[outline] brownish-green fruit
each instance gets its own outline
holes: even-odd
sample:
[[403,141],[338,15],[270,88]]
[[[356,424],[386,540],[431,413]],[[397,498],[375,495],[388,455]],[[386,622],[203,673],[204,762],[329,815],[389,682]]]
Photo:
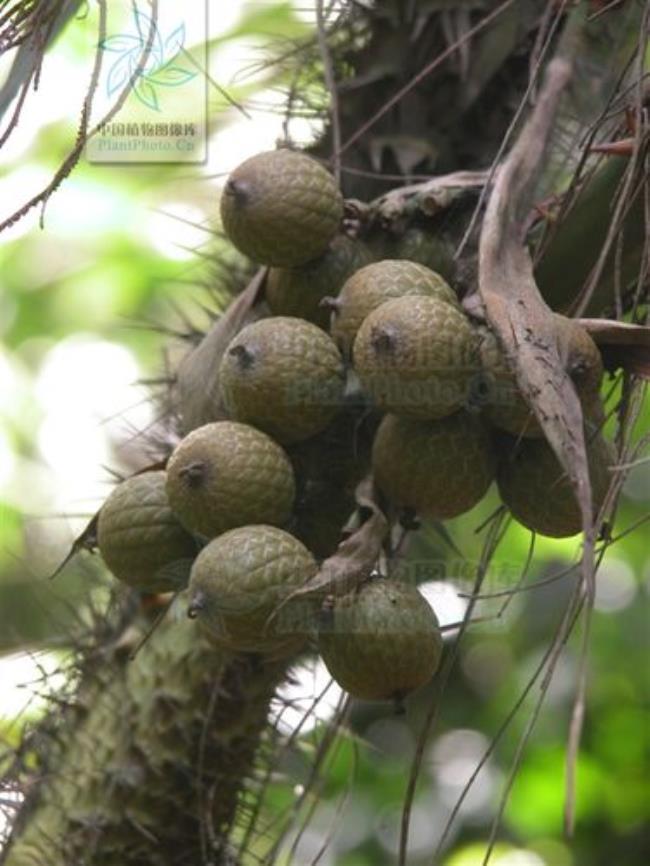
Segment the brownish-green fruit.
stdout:
[[452,280],[455,272],[454,250],[449,241],[437,234],[416,226],[406,229],[403,233],[389,237],[383,246],[384,258],[397,259],[404,259],[421,264],[441,275],[445,280]]
[[191,565],[197,551],[197,544],[189,533],[183,528],[170,508],[165,488],[166,476],[165,471],[152,471],[130,477],[115,487],[99,512],[97,531],[98,547],[107,566],[116,578],[144,592],[151,593],[173,591],[183,587],[187,582]]
[[459,306],[454,292],[440,275],[420,264],[407,261],[386,259],[367,265],[360,269],[346,281],[335,303],[332,321],[331,334],[346,355],[350,354],[357,333],[362,323],[367,316],[388,300],[400,297],[422,295],[437,298],[454,306]]
[[[567,537],[579,533],[582,528],[580,510],[569,480],[549,444],[543,439],[513,439],[504,437],[497,476],[499,491],[504,502],[518,521],[528,528],[546,536],[555,537]],[[603,503],[612,478],[611,468],[615,461],[612,446],[601,434],[588,438],[587,449],[595,517]]]
[[295,521],[291,527],[293,534],[302,541],[314,556],[320,561],[332,555],[343,540],[343,528],[358,507],[353,494],[340,487],[320,481],[310,482],[306,484],[297,504]]
[[253,523],[284,524],[290,517],[294,503],[295,483],[292,466],[283,449],[266,434],[246,424],[227,421],[206,424],[192,432],[181,441],[170,457],[167,468],[167,492],[172,509],[186,528],[210,538],[235,527]]
[[357,508],[354,493],[357,486],[370,470],[370,452],[377,421],[366,412],[360,417],[357,412],[343,411],[321,433],[287,449],[296,474],[298,491],[296,500],[295,517],[291,530],[319,560],[330,556],[343,539],[342,529]]
[[413,510],[420,516],[440,520],[456,517],[476,505],[487,491],[495,476],[496,458],[487,425],[476,415],[461,411],[442,419],[431,421],[420,421],[388,414],[380,425],[374,442],[372,459],[375,482],[386,497],[396,506]]
[[[542,437],[544,432],[520,391],[495,334],[487,327],[479,328],[481,359],[486,378],[485,415],[495,427],[517,436]],[[556,332],[560,354],[567,372],[574,384],[584,409],[592,416],[601,414],[599,407],[599,389],[603,373],[602,360],[598,348],[587,332],[578,323],[555,313]]]
[[254,525],[230,530],[212,541],[201,551],[192,568],[189,587],[189,615],[197,618],[210,634],[229,648],[238,651],[280,654],[293,651],[303,643],[313,623],[305,602],[297,599],[279,607],[291,593],[315,575],[318,567],[313,557],[302,543],[285,531],[272,526]]
[[342,402],[345,378],[342,357],[332,339],[320,328],[299,318],[285,317],[272,317],[248,325],[232,340],[225,352],[219,371],[219,380],[225,406],[232,418],[251,424],[265,431],[282,443],[296,442],[314,435],[324,429],[339,409]]
[[407,296],[388,301],[367,316],[358,331],[353,348],[353,364],[364,389],[379,408],[414,418],[427,419],[440,418],[453,413],[471,400],[473,384],[480,370],[478,343],[475,333],[464,313],[455,306],[436,297],[424,296]]
[[375,578],[359,589],[336,600],[329,621],[319,631],[319,648],[324,662],[335,681],[352,696],[364,700],[401,700],[412,691],[428,683],[439,666],[442,653],[442,641],[436,615],[415,586],[393,580]]
[[260,263],[284,267],[295,267],[323,254],[331,240],[338,230],[343,216],[343,199],[334,179],[319,163],[304,154],[285,149],[261,153],[245,161],[232,172],[225,186],[221,200],[221,216],[225,233],[239,251]]
[[322,482],[353,493],[358,483],[369,473],[371,448],[378,421],[375,416],[369,414],[364,408],[360,412],[348,410],[340,412],[320,434],[286,448],[298,479]]
[[371,253],[364,243],[342,234],[335,236],[324,254],[318,258],[299,267],[291,268],[272,268],[268,275],[266,287],[266,298],[272,313],[279,316],[291,316],[303,318],[317,325],[325,330],[329,329],[331,310],[320,303],[325,297],[337,295],[347,278],[372,260]]

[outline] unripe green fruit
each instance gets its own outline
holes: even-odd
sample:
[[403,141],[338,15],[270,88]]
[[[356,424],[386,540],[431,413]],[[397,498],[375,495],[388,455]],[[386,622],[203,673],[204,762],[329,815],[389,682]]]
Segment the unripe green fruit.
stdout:
[[336,296],[347,278],[372,260],[371,252],[362,242],[343,235],[337,235],[322,256],[302,266],[293,268],[272,268],[268,275],[266,289],[266,299],[273,314],[279,316],[291,316],[303,318],[328,331],[331,314],[330,308],[320,303],[327,296]]
[[358,484],[369,473],[371,448],[378,421],[364,409],[362,416],[357,412],[343,411],[336,416],[324,430],[315,436],[287,448],[287,452],[291,460],[298,479],[324,483],[352,493]]
[[[544,435],[542,429],[518,387],[515,376],[511,371],[495,334],[486,327],[478,329],[482,365],[486,378],[486,398],[485,415],[495,427],[514,435],[538,438]],[[600,414],[599,403],[599,388],[603,373],[602,360],[598,348],[585,329],[576,322],[558,314],[554,314],[560,351],[567,372],[574,384],[584,409],[592,416]]]
[[225,533],[212,541],[201,551],[192,568],[189,588],[190,602],[189,611],[218,640],[231,649],[238,651],[280,654],[293,651],[303,643],[310,625],[304,601],[290,602],[279,609],[276,617],[270,618],[281,603],[286,601],[291,593],[315,575],[318,567],[313,557],[301,542],[288,533],[272,526],[256,525],[237,528]]
[[439,665],[442,653],[442,641],[436,615],[415,586],[394,580],[376,579],[365,584],[358,590],[336,600],[328,628],[323,627],[319,634],[319,647],[324,663],[337,683],[353,697],[364,700],[401,700],[407,694],[429,682]]
[[295,267],[321,255],[339,228],[343,214],[343,199],[334,179],[319,163],[306,155],[285,149],[261,153],[245,161],[232,172],[225,186],[221,200],[221,215],[225,233],[239,251],[260,263],[284,267]]
[[286,523],[292,512],[295,493],[294,473],[288,457],[280,446],[264,433],[245,424],[222,421],[205,425],[193,431],[179,443],[169,460],[167,468],[167,492],[170,504],[180,520],[187,528],[210,538],[235,527],[262,522],[277,525]]
[[496,458],[487,426],[475,415],[462,411],[442,419],[431,421],[419,421],[387,414],[380,425],[375,438],[372,457],[374,477],[379,488],[390,501],[397,506],[414,510],[420,516],[440,520],[456,517],[476,505],[487,491],[495,476]]
[[97,535],[99,550],[108,568],[116,578],[144,592],[153,593],[178,590],[187,582],[192,561],[196,555],[197,545],[192,537],[181,525],[171,510],[165,490],[166,472],[154,471],[132,476],[115,487],[99,512]]
[[379,408],[414,418],[435,419],[451,414],[472,400],[471,389],[480,371],[477,339],[467,317],[460,309],[436,297],[416,296],[399,298],[386,302],[365,318],[359,330],[353,346],[353,363],[363,387]]
[[401,234],[389,238],[383,245],[384,258],[393,259],[403,259],[421,264],[441,275],[444,279],[449,280],[453,279],[455,268],[452,245],[440,236],[424,229],[417,227],[410,227]]
[[440,275],[420,264],[399,260],[387,259],[367,265],[360,269],[346,281],[336,301],[332,322],[331,334],[346,355],[350,354],[357,333],[364,319],[385,302],[400,297],[422,295],[437,298],[454,306],[459,306],[454,292]]
[[[518,521],[528,528],[546,536],[555,537],[569,537],[583,530],[580,510],[569,480],[551,447],[544,439],[524,439],[518,440],[504,438],[497,476],[499,491],[504,502]],[[614,463],[614,454],[611,445],[599,433],[587,440],[587,452],[595,516],[602,505],[612,479],[610,468]]]
[[292,526],[292,531],[319,561],[323,560],[332,555],[343,540],[343,528],[357,508],[357,504],[353,494],[340,487],[324,482],[309,482],[299,499],[295,522]]
[[344,387],[344,370],[341,356],[332,339],[318,327],[301,319],[288,317],[272,317],[247,325],[230,343],[225,352],[219,371],[219,381],[226,409],[234,419],[249,423],[265,431],[282,443],[298,442],[323,430],[341,406]]

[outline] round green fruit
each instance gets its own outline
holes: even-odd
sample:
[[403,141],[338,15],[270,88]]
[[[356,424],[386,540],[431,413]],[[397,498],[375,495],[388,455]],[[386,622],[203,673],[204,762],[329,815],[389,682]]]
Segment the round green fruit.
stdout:
[[[485,375],[486,396],[485,413],[489,421],[496,427],[513,435],[537,438],[544,436],[542,429],[520,390],[496,336],[488,327],[478,329],[482,365]],[[554,314],[559,352],[567,372],[573,382],[584,409],[592,416],[602,414],[599,408],[599,389],[603,373],[602,360],[598,348],[587,332],[578,323],[558,314]]]
[[322,431],[341,407],[345,378],[342,358],[332,339],[320,328],[299,318],[285,317],[272,317],[248,325],[232,340],[226,350],[220,366],[219,379],[225,406],[232,418],[251,424],[265,431],[282,443],[298,442]]
[[295,481],[291,463],[281,447],[266,434],[246,424],[227,421],[206,424],[192,432],[181,441],[170,458],[167,467],[167,492],[171,506],[181,522],[189,529],[210,538],[230,529],[252,523],[285,524],[290,517],[294,503]]
[[271,526],[255,525],[234,529],[213,540],[201,551],[192,568],[189,587],[189,615],[197,618],[213,637],[234,651],[280,654],[292,652],[303,643],[311,626],[310,617],[303,601],[290,602],[279,608],[289,595],[316,574],[318,567],[313,557],[302,543],[285,531]]
[[295,444],[287,448],[287,452],[292,462],[297,479],[302,481],[307,480],[335,486],[344,491],[353,493],[359,482],[368,474],[370,467],[370,452],[377,424],[375,418],[370,416],[364,408],[360,411],[341,411],[323,431],[307,440]]
[[370,251],[361,241],[355,240],[345,235],[337,235],[322,256],[302,266],[293,268],[272,268],[268,275],[266,287],[266,299],[273,314],[279,316],[291,316],[303,318],[325,330],[329,329],[331,313],[329,308],[320,303],[325,297],[337,295],[346,279],[360,268],[370,262],[372,258]]
[[437,419],[453,413],[470,401],[472,388],[480,371],[478,341],[468,319],[460,309],[436,297],[424,296],[407,296],[388,301],[367,316],[358,331],[353,348],[353,364],[364,389],[380,409],[420,419]]
[[[551,537],[569,537],[582,531],[582,523],[580,510],[569,480],[551,447],[544,439],[526,439],[516,440],[504,437],[501,447],[502,452],[497,475],[497,481],[501,497],[517,521],[539,534]],[[598,433],[587,440],[587,452],[595,516],[602,505],[612,480],[611,467],[614,463],[614,454],[610,443]]]
[[183,528],[170,508],[165,488],[166,476],[165,471],[154,471],[132,476],[115,487],[99,512],[97,534],[99,550],[108,568],[116,578],[144,592],[152,593],[174,591],[186,585],[192,563],[198,547],[191,535]]
[[496,460],[488,427],[475,415],[461,411],[442,419],[431,421],[420,421],[389,414],[382,421],[375,437],[372,459],[375,482],[386,497],[396,506],[413,510],[420,516],[438,520],[453,518],[469,510],[480,501],[495,478]]
[[231,241],[239,251],[260,263],[284,267],[295,267],[323,254],[331,240],[338,230],[343,216],[343,199],[334,179],[319,163],[304,154],[285,149],[261,153],[245,161],[232,172],[225,186],[221,200],[221,216],[224,230]]
[[442,640],[435,613],[414,585],[379,578],[362,585],[360,589],[336,600],[327,629],[321,628],[319,635],[319,649],[324,662],[335,681],[353,697],[364,700],[402,700],[406,695],[429,682],[439,666],[442,653]]
[[404,259],[421,264],[441,275],[444,279],[449,280],[453,279],[455,268],[452,245],[445,239],[436,234],[416,226],[407,229],[401,234],[391,237],[384,245],[385,258],[398,259]]
[[295,520],[291,530],[306,546],[315,557],[320,561],[332,555],[343,540],[343,528],[358,507],[353,494],[338,486],[319,481],[308,481],[298,501]]
[[357,333],[362,323],[368,315],[388,300],[408,296],[422,295],[437,298],[454,306],[458,306],[457,296],[441,276],[423,265],[408,261],[387,259],[362,267],[346,281],[335,303],[331,331],[333,337],[347,356],[349,356]]

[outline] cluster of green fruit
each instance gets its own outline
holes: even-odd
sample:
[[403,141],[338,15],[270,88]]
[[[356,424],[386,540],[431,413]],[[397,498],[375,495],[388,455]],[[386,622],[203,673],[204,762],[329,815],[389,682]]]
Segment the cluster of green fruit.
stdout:
[[[272,315],[244,326],[227,347],[216,374],[228,419],[196,428],[177,445],[164,471],[146,472],[120,483],[102,507],[98,521],[98,546],[113,575],[146,592],[163,592],[189,586],[189,610],[218,642],[234,651],[287,654],[301,648],[308,634],[318,630],[318,647],[331,673],[353,696],[371,699],[401,696],[428,681],[439,664],[442,642],[435,614],[414,585],[376,577],[335,600],[327,617],[311,603],[293,595],[319,572],[317,559],[333,553],[353,505],[352,490],[369,468],[345,436],[346,454],[336,433],[361,412],[375,417],[376,431],[368,459],[379,493],[391,507],[434,519],[453,518],[476,505],[496,477],[504,501],[523,524],[545,534],[562,536],[580,530],[580,515],[571,490],[516,385],[493,334],[472,324],[449,285],[436,271],[408,258],[374,258],[370,245],[340,232],[345,205],[332,177],[315,160],[287,149],[247,159],[229,178],[220,206],[224,228],[236,248],[256,261],[270,266],[265,294]],[[596,412],[602,370],[597,348],[578,326],[558,316],[558,336],[567,347],[567,366],[587,410]],[[595,437],[592,473],[597,504],[607,477],[602,438]],[[334,525],[323,542],[322,527]]]
[[[378,262],[370,245],[338,233],[344,205],[332,177],[317,163],[304,155],[281,149],[248,159],[231,175],[222,198],[222,218],[226,232],[239,251],[270,267],[266,295],[273,317],[242,331],[220,372],[225,401],[233,416],[260,427],[280,439],[309,436],[332,407],[339,407],[343,391],[341,359],[371,405],[384,414],[373,445],[372,466],[376,484],[392,504],[433,519],[447,519],[464,513],[480,500],[495,477],[504,502],[525,527],[556,538],[581,531],[580,512],[569,483],[521,393],[496,338],[487,327],[474,324],[464,312],[454,291],[440,274],[421,262],[435,260],[438,247],[425,258],[409,237],[398,258],[387,258],[384,240]],[[556,314],[556,339],[567,370],[580,397],[587,420],[594,500],[599,507],[608,488],[608,445],[597,432],[603,416],[599,393],[603,370],[598,348],[577,322]],[[280,428],[276,417],[288,403]]]

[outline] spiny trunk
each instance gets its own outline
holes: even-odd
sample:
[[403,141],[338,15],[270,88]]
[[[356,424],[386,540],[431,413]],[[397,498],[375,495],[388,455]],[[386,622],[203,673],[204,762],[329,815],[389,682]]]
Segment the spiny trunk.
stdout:
[[236,863],[224,840],[236,817],[243,782],[250,773],[260,739],[267,724],[269,702],[286,671],[286,663],[251,655],[230,655],[210,644],[190,621],[178,620],[163,624],[130,662],[129,655],[141,636],[144,623],[139,616],[108,646],[98,648],[83,674],[74,702],[44,737],[43,763],[39,765],[12,843],[2,860],[4,866],[91,866],[180,866],[205,862],[218,866]]

